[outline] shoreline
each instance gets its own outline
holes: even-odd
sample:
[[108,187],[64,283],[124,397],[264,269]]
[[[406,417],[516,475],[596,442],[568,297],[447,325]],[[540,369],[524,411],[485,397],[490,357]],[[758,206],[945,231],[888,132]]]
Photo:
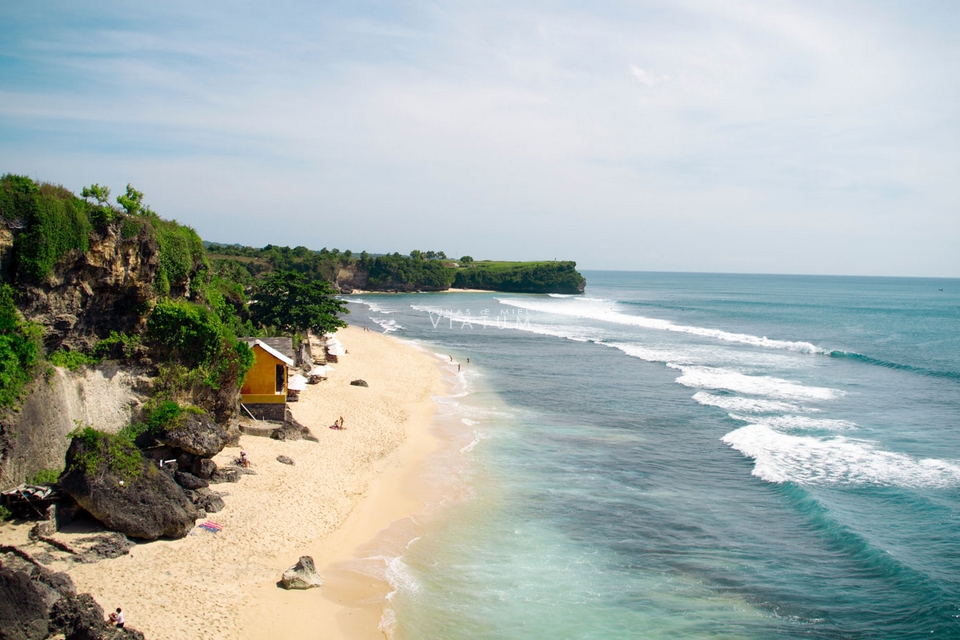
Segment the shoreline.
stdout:
[[[409,419],[406,439],[392,452],[375,463],[368,479],[367,489],[342,524],[327,536],[314,539],[286,554],[281,571],[292,566],[302,554],[311,556],[323,578],[323,587],[301,592],[278,589],[275,580],[266,580],[250,587],[240,609],[240,639],[314,639],[321,630],[325,640],[382,640],[390,635],[383,629],[384,614],[393,587],[388,580],[386,559],[400,556],[407,544],[417,536],[416,518],[435,500],[437,491],[423,478],[431,460],[445,444],[432,425],[438,408],[431,398]],[[442,392],[430,396],[450,395],[450,381],[441,372],[442,361],[433,354],[418,349],[398,339],[367,331],[367,335],[383,336],[397,345],[431,361],[443,386]]]
[[[296,420],[309,427],[320,442],[274,440],[245,434],[239,444],[247,453],[256,475],[244,475],[238,484],[211,485],[224,495],[225,509],[196,521],[212,520],[223,527],[217,534],[196,527],[185,538],[138,544],[127,555],[93,564],[56,563],[49,568],[68,571],[80,592],[89,592],[106,611],[122,605],[129,625],[153,640],[193,637],[218,638],[348,638],[385,638],[379,627],[390,584],[357,571],[356,560],[414,521],[429,501],[430,489],[421,476],[443,441],[431,426],[438,407],[433,398],[450,394],[451,380],[434,354],[385,335],[351,326],[337,333],[350,353],[340,359],[328,380],[308,387],[298,402],[289,405]],[[312,555],[325,585],[308,591],[287,591],[276,585],[282,573],[302,555]],[[55,537],[66,544],[91,534],[90,525],[60,530]],[[30,525],[0,525],[0,541],[25,536]],[[229,465],[239,456],[240,448],[227,448],[214,458],[219,466]],[[342,415],[347,429],[337,431],[326,428]],[[366,379],[370,388],[350,386],[351,379]],[[278,454],[294,458],[293,466],[277,462]]]

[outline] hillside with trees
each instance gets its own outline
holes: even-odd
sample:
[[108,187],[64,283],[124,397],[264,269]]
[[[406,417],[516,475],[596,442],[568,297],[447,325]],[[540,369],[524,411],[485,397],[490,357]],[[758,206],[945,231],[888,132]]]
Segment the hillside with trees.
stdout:
[[[279,267],[299,265],[293,258],[274,267],[215,268],[195,230],[160,216],[144,203],[144,194],[130,186],[111,204],[109,189],[96,184],[84,188],[79,197],[62,186],[9,174],[0,177],[0,454],[1,486],[43,473],[46,477],[83,468],[101,473],[113,468],[112,452],[124,455],[123,469],[141,470],[141,446],[156,448],[165,435],[192,423],[204,438],[223,443],[239,412],[239,388],[255,357],[240,337],[290,335],[333,330],[346,324],[338,317],[348,311],[325,280]],[[57,422],[56,389],[73,388],[61,385],[64,370],[78,374],[102,370],[111,378],[128,380],[137,399],[128,424],[108,433],[97,430],[95,425],[79,425],[70,436],[83,438],[81,461],[63,468],[69,432],[43,433],[44,421],[32,417],[34,410]],[[37,392],[41,397],[26,414],[20,410]]]
[[396,253],[373,256],[365,251],[358,255],[348,250],[342,252],[337,249],[313,251],[301,246],[293,249],[269,245],[261,249],[231,245],[208,243],[207,250],[215,271],[223,276],[252,285],[264,272],[274,269],[293,271],[314,279],[321,279],[347,293],[355,289],[398,292],[441,291],[451,288],[463,288],[532,293],[582,293],[586,280],[576,270],[576,263],[571,261],[512,262],[475,261],[469,255],[456,260],[449,260],[443,251],[412,251],[407,255]]

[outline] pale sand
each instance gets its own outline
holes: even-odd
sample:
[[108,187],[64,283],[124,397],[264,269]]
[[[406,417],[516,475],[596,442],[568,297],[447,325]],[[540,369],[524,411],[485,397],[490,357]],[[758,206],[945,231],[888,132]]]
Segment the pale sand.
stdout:
[[[185,539],[137,545],[128,556],[69,569],[80,592],[90,591],[106,611],[122,605],[129,625],[142,631],[152,640],[195,638],[384,638],[378,627],[388,585],[330,565],[349,560],[378,535],[407,537],[402,530],[422,505],[420,474],[426,459],[439,443],[429,428],[436,406],[430,397],[446,393],[437,357],[394,339],[352,327],[337,333],[349,353],[341,357],[328,381],[308,386],[300,401],[289,406],[297,420],[310,427],[321,442],[284,442],[242,435],[241,444],[258,475],[244,476],[238,484],[211,485],[226,493],[226,509],[207,518],[224,526],[218,534],[197,528]],[[276,586],[281,574],[304,554],[312,555],[326,582],[322,588],[305,591],[286,591]],[[221,466],[232,463],[240,451],[229,447],[214,459]],[[343,415],[346,429],[338,432],[327,427]],[[280,453],[295,459],[294,467],[276,462]],[[367,380],[369,388],[348,385],[355,378]],[[60,534],[68,543],[71,535]]]

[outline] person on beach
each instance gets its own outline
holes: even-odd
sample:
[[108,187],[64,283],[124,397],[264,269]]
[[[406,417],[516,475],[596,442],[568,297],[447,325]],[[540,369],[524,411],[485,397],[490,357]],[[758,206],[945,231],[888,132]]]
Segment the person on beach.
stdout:
[[118,628],[124,628],[124,618],[122,610],[119,606],[115,612],[111,612],[109,616],[109,620],[111,624],[114,624]]
[[461,366],[462,365],[458,364],[458,372],[462,371],[461,370]]
[[339,418],[339,428],[341,428],[342,429],[344,425],[344,419],[342,415]]
[[246,452],[241,450],[240,455],[241,466],[245,468],[249,468],[250,462],[247,456]]

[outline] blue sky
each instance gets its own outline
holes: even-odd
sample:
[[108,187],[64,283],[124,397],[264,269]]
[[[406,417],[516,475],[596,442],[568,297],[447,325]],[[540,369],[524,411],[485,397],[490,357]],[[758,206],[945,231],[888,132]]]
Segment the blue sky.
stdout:
[[405,253],[415,248],[490,259],[576,259],[582,268],[737,272],[960,276],[960,4],[953,2],[804,2],[692,0],[628,2],[329,2],[230,3],[12,2],[0,4],[0,169],[62,184],[75,191],[96,181],[117,193],[131,182],[158,213],[193,226],[206,239],[255,245],[275,244]]

